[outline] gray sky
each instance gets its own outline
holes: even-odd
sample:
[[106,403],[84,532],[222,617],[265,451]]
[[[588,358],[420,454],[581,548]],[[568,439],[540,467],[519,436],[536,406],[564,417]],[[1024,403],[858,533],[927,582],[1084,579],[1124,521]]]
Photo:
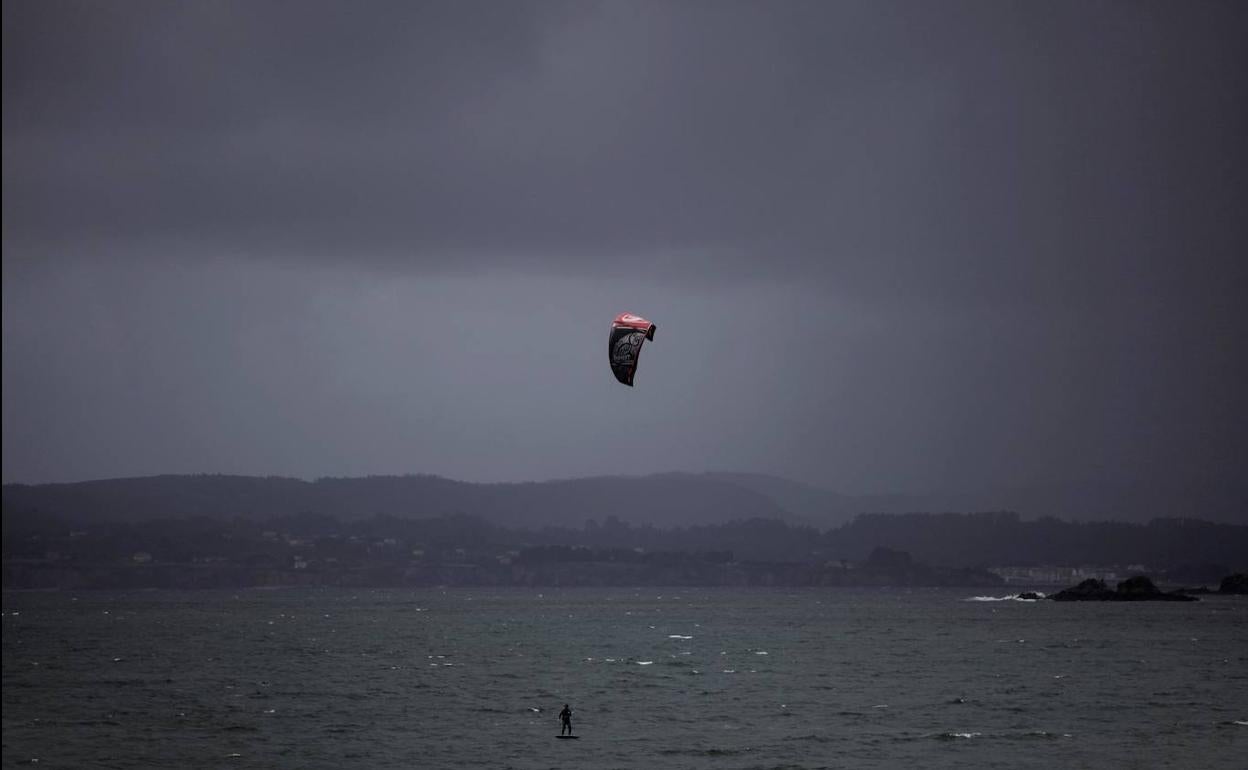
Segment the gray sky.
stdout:
[[[1218,484],[1248,469],[1248,264],[1248,5],[1241,2],[561,3],[85,2],[7,0],[3,5],[3,480],[30,482],[175,472],[319,475],[425,472],[478,481],[678,470],[743,470],[777,473],[850,492],[909,491],[1106,478],[1121,482],[1162,477]],[[607,364],[607,324],[620,311],[641,313],[659,326],[643,354],[634,390],[615,383]]]

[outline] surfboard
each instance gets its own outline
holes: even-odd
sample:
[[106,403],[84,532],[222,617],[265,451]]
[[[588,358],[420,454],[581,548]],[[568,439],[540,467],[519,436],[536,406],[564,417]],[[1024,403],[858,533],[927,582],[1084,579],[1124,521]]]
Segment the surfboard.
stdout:
[[555,737],[559,739],[579,739],[580,736],[572,735],[560,735]]

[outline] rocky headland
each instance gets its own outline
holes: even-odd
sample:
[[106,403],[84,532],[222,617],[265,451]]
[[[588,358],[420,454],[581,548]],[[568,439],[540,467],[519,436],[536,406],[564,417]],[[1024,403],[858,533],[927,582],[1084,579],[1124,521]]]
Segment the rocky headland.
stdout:
[[1223,578],[1217,593],[1221,594],[1244,595],[1248,595],[1248,574],[1238,573]]
[[1157,588],[1150,579],[1144,576],[1134,576],[1118,583],[1116,589],[1110,589],[1104,581],[1097,579],[1088,579],[1075,586],[1054,594],[1050,598],[1055,601],[1199,601],[1196,597],[1180,593],[1166,593]]

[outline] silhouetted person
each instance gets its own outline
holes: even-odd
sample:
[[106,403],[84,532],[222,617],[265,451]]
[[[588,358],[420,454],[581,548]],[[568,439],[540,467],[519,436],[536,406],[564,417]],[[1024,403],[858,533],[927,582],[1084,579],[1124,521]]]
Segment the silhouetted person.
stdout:
[[568,704],[565,704],[559,715],[562,725],[560,734],[572,734],[572,727],[571,720],[572,712]]

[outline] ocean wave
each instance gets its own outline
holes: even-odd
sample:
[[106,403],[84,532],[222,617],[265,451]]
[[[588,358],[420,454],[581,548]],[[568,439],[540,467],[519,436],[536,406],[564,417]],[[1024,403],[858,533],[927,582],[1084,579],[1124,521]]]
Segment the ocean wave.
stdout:
[[733,749],[727,748],[717,748],[716,747],[703,749],[699,748],[687,749],[668,749],[660,750],[659,753],[663,755],[677,755],[711,757],[724,757],[739,756],[751,751],[750,748]]
[[1030,595],[1024,598],[1021,594],[1012,594],[998,597],[990,596],[980,596],[968,597],[963,601],[982,602],[1017,601],[1024,602],[1034,602],[1047,597],[1043,592],[1030,592],[1035,598]]
[[218,728],[222,731],[227,732],[257,732],[259,728],[253,725],[241,724],[232,724]]
[[1013,731],[997,733],[986,733],[979,731],[949,731],[931,734],[926,734],[916,737],[947,741],[978,739],[991,740],[1054,740],[1073,737],[1068,733],[1058,733],[1037,729],[1033,730]]
[[1073,737],[1067,733],[1055,733],[1043,730],[1032,730],[1021,733],[1005,736],[1006,737],[1021,739],[1053,739],[1068,738]]
[[831,743],[845,740],[845,738],[837,736],[831,736],[823,734],[816,734],[812,733],[809,734],[797,736],[792,740],[801,741],[808,741],[818,743]]

